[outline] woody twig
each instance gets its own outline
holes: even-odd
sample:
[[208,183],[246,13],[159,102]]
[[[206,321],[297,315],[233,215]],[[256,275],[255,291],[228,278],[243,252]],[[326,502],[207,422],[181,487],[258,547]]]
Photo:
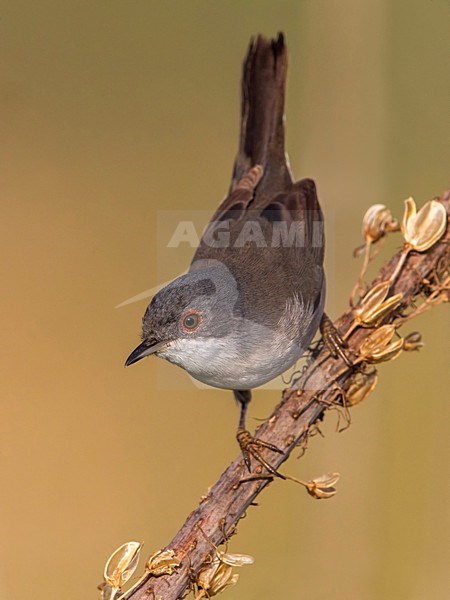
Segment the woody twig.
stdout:
[[[450,189],[437,200],[429,202],[418,212],[412,199],[405,200],[405,211],[401,227],[404,243],[402,249],[384,264],[376,277],[366,289],[363,285],[363,273],[359,275],[357,289],[360,300],[349,303],[353,306],[336,321],[335,325],[347,342],[346,352],[352,363],[350,367],[340,358],[334,358],[324,346],[319,344],[301,375],[283,394],[280,402],[269,419],[258,428],[256,435],[282,449],[283,455],[262,451],[265,456],[277,470],[295,449],[305,444],[327,412],[336,408],[347,419],[348,409],[365,399],[375,388],[380,363],[395,359],[406,352],[421,348],[421,335],[414,331],[402,337],[398,331],[418,315],[440,303],[449,301],[450,292],[448,216],[450,212]],[[164,599],[173,600],[182,598],[191,591],[199,598],[207,598],[217,594],[238,581],[233,568],[252,563],[250,558],[219,551],[218,547],[236,532],[239,521],[246,514],[251,515],[250,506],[274,479],[258,464],[249,478],[242,456],[238,456],[228,467],[194,509],[166,548],[153,554],[147,562],[144,576],[127,592],[122,589],[136,568],[139,543],[129,543],[117,550],[108,561],[101,593],[103,600],[125,598],[132,600]],[[295,479],[316,499],[334,496],[338,474],[331,473],[308,482]],[[377,235],[377,223],[386,225],[386,209],[383,205],[383,214],[378,214],[374,207],[366,213],[365,226],[372,239],[370,245],[391,231],[399,230],[388,215],[390,225]],[[368,266],[368,248],[363,268]],[[277,484],[289,484],[278,480]]]

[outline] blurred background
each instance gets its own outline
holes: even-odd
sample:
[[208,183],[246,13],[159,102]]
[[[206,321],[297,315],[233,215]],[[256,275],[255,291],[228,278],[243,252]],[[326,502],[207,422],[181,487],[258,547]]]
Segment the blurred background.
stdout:
[[[156,227],[164,211],[213,211],[227,190],[237,143],[241,63],[251,34],[285,32],[290,55],[287,103],[287,143],[294,175],[314,177],[327,218],[329,299],[328,312],[335,318],[344,310],[359,267],[351,252],[361,243],[360,222],[368,205],[383,202],[400,218],[405,197],[413,195],[420,206],[449,186],[450,4],[447,0],[348,0],[222,1],[76,0],[30,2],[3,0],[0,10],[1,84],[1,293],[0,548],[0,597],[10,600],[95,598],[106,558],[125,540],[145,540],[145,555],[167,544],[199,499],[238,452],[234,436],[238,412],[229,392],[198,389],[181,370],[156,358],[124,370],[124,359],[139,341],[140,321],[148,300],[116,308],[119,303],[173,275]],[[284,469],[304,480],[332,470],[342,474],[338,495],[328,502],[315,502],[296,486],[276,481],[242,522],[229,550],[255,555],[255,565],[242,570],[238,586],[225,592],[228,600],[290,598],[358,600],[448,598],[450,549],[449,526],[448,311],[442,305],[404,330],[420,329],[427,344],[423,350],[382,367],[377,392],[352,411],[353,424],[345,433],[337,434],[333,415],[324,424],[325,439],[312,439],[304,460],[291,459]],[[279,396],[276,390],[256,391],[249,424],[269,415]],[[395,236],[373,268],[401,244]],[[188,247],[176,267],[186,269],[193,252]]]

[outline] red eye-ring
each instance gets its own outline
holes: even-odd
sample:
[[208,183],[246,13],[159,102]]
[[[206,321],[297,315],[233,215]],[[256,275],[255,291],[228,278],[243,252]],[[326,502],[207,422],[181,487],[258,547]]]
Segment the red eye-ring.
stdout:
[[187,332],[192,332],[196,330],[200,324],[201,320],[200,315],[195,312],[190,312],[183,316],[182,321],[182,328]]

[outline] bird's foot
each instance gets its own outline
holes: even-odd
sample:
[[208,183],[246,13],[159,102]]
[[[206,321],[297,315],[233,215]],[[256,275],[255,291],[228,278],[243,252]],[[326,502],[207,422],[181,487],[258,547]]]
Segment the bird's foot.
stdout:
[[285,476],[283,475],[268,463],[260,454],[260,450],[267,449],[280,454],[284,454],[283,451],[274,445],[252,436],[248,430],[239,427],[236,437],[240,447],[246,467],[251,473],[251,456],[268,470],[273,476],[285,479]]
[[354,365],[344,351],[348,346],[345,340],[341,336],[339,332],[332,322],[330,318],[324,313],[321,320],[320,329],[324,343],[332,356],[335,358],[339,357],[350,367]]

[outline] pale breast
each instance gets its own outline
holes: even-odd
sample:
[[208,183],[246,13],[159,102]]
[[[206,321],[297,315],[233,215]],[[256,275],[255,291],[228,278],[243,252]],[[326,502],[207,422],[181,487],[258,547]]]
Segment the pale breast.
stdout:
[[287,300],[285,310],[276,328],[272,329],[250,321],[243,320],[239,327],[227,336],[219,337],[186,337],[177,339],[162,351],[158,355],[186,370],[192,377],[211,386],[226,389],[250,389],[264,384],[278,376],[294,365],[307,348],[318,326],[317,318],[311,305],[305,305],[299,295]]

